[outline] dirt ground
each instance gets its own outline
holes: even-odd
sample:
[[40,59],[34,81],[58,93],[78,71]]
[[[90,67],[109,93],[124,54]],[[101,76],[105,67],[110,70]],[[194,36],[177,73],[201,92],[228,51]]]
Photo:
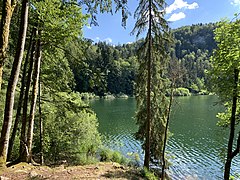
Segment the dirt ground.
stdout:
[[25,163],[21,163],[2,170],[0,170],[0,180],[51,180],[79,180],[77,179],[86,180],[103,180],[107,179],[128,180],[139,180],[143,179],[137,170],[129,168],[130,167],[125,167],[116,163],[108,162],[110,163],[98,163],[93,165],[79,166],[66,167],[63,165],[53,168],[45,166],[33,166]]

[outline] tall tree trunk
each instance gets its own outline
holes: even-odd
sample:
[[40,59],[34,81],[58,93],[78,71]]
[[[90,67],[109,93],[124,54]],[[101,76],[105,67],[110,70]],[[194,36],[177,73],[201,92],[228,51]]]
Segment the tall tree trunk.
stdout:
[[171,109],[173,101],[173,97],[174,87],[175,81],[174,79],[171,85],[171,89],[170,100],[168,108],[167,120],[165,129],[164,140],[163,148],[162,157],[162,175],[161,179],[164,180],[165,174],[165,168],[166,164],[165,157],[165,152],[167,140],[167,136],[169,123],[170,119]]
[[41,75],[41,70],[40,68],[39,81],[39,85],[38,89],[39,87],[38,94],[39,92],[38,98],[39,96],[38,100],[39,112],[39,126],[40,132],[39,136],[40,140],[40,164],[43,165],[44,163],[43,148],[44,141],[43,138],[43,124],[42,117],[41,102],[41,77],[40,79]]
[[151,70],[152,46],[152,37],[151,33],[152,29],[152,2],[153,1],[149,0],[149,19],[148,40],[148,52],[147,69],[147,115],[146,132],[146,136],[145,151],[144,166],[148,169],[149,169],[150,161],[150,135],[151,127],[150,129],[151,123]]
[[34,66],[33,83],[32,97],[31,104],[30,114],[28,128],[27,141],[27,145],[29,154],[27,158],[27,162],[31,162],[32,158],[32,146],[33,138],[34,122],[36,106],[37,102],[38,88],[39,82],[38,84],[40,72],[41,56],[41,44],[40,37],[41,35],[39,31],[39,37],[37,41],[36,57],[35,59],[36,61]]
[[7,160],[9,161],[11,158],[12,151],[15,139],[15,137],[17,132],[18,126],[20,120],[22,107],[23,103],[24,92],[26,81],[27,65],[28,67],[29,61],[29,56],[31,49],[32,45],[33,31],[30,38],[29,46],[26,57],[24,65],[22,77],[21,82],[21,86],[19,98],[18,102],[18,106],[16,115],[14,125],[12,132],[12,134],[9,143],[8,153]]
[[239,71],[238,69],[234,69],[234,85],[233,94],[232,105],[232,109],[230,123],[230,132],[228,144],[227,159],[226,159],[224,175],[224,180],[229,180],[230,174],[231,164],[233,157],[233,145],[235,129],[236,115],[237,104],[238,92],[238,85],[239,75]]
[[4,120],[1,134],[0,149],[0,163],[1,167],[6,165],[7,156],[9,141],[10,131],[12,123],[13,110],[14,100],[15,91],[18,80],[19,75],[23,56],[25,43],[27,29],[28,21],[28,0],[23,0],[22,4],[21,19],[19,34],[16,53],[14,60],[12,69],[9,81],[6,95],[6,99],[4,115]]
[[16,5],[16,1],[14,0],[5,0],[3,1],[2,14],[1,20],[0,35],[0,92],[1,90],[2,80],[3,72],[3,68],[6,57],[6,53],[8,45],[9,38],[10,26],[12,15]]
[[[36,41],[34,38],[33,41],[31,51],[30,62],[28,71],[27,76],[26,88],[25,91],[23,103],[23,107],[22,122],[20,140],[20,144],[19,157],[20,161],[26,161],[28,152],[27,151],[27,139],[26,134],[27,120],[28,106],[29,94],[32,78],[34,62],[36,47]],[[35,39],[38,34],[37,29],[35,28],[33,28],[33,36]]]

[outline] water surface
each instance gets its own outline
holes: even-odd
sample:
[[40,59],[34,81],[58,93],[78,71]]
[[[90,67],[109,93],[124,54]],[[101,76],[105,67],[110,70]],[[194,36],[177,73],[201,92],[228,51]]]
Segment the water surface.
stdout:
[[[216,126],[217,121],[216,114],[223,109],[223,108],[216,104],[218,98],[214,96],[192,96],[190,97],[183,97],[175,98],[175,104],[172,113],[170,124],[170,130],[173,135],[168,141],[167,150],[171,158],[170,160],[172,164],[169,171],[173,179],[186,179],[186,177],[190,176],[208,180],[222,179],[223,169],[223,157],[222,155],[223,149],[226,149],[228,131]],[[105,135],[104,144],[110,148],[120,151],[125,154],[132,153],[138,153],[143,160],[143,153],[140,142],[135,140],[133,135],[137,130],[138,127],[135,124],[134,116],[136,108],[136,101],[132,98],[127,99],[97,100],[90,102],[99,119],[99,131]],[[240,173],[240,158],[238,155],[233,162],[232,173]]]

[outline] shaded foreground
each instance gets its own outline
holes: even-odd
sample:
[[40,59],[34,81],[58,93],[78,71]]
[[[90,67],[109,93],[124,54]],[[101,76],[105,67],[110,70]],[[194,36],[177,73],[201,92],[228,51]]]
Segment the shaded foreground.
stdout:
[[73,179],[100,179],[114,179],[125,180],[130,179],[135,180],[140,179],[144,179],[137,170],[114,163],[108,162],[110,163],[98,163],[93,165],[79,166],[71,166],[67,167],[63,165],[53,168],[45,166],[33,166],[26,163],[22,163],[9,167],[10,168],[0,170],[0,179],[8,180],[31,179],[39,179],[37,180],[48,179],[66,180]]

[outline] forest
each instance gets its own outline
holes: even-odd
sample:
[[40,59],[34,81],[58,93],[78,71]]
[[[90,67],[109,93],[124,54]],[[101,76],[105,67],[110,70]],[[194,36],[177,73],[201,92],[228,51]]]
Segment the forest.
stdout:
[[[138,129],[134,136],[137,140],[141,142],[144,153],[144,160],[143,165],[146,178],[151,179],[152,164],[157,164],[161,172],[155,173],[156,178],[169,179],[166,171],[168,164],[166,148],[169,134],[169,124],[175,96],[206,95],[213,94],[218,96],[221,104],[225,106],[225,111],[218,114],[219,121],[218,125],[229,130],[228,144],[226,148],[223,179],[235,178],[231,175],[231,162],[239,154],[240,146],[240,135],[237,128],[240,120],[239,91],[239,77],[240,63],[239,58],[240,32],[239,14],[235,15],[232,21],[224,20],[218,23],[198,24],[171,29],[160,10],[166,5],[164,1],[152,0],[141,0],[134,14],[136,21],[132,34],[137,37],[145,31],[147,36],[133,43],[113,45],[106,42],[96,42],[83,36],[83,27],[88,25],[88,20],[97,25],[97,13],[105,13],[122,12],[122,25],[125,26],[129,13],[127,7],[127,1],[117,0],[113,1],[39,0],[2,0],[0,4],[1,9],[0,44],[0,125],[1,129],[0,150],[0,169],[22,162],[30,163],[34,165],[58,165],[65,161],[70,165],[84,165],[104,161],[129,162],[126,158],[118,152],[112,152],[104,147],[102,142],[103,136],[98,130],[99,122],[96,114],[90,105],[88,100],[92,98],[125,97],[131,97],[136,99],[137,109],[135,115],[135,119]],[[85,15],[82,11],[83,7],[88,11]]]
[[[75,79],[76,85],[75,90],[79,92],[91,92],[99,96],[104,96],[104,93],[108,93],[116,95],[123,93],[129,96],[134,96],[134,85],[137,72],[137,51],[143,40],[139,40],[136,42],[129,44],[117,45],[117,46],[101,42],[95,43],[90,40],[84,40],[89,44],[87,49],[85,49],[86,56],[83,61],[87,67],[85,68],[77,67],[80,65],[71,65]],[[171,60],[177,59],[182,67],[185,71],[181,81],[178,81],[176,85],[178,89],[175,93],[180,96],[183,95],[185,96],[191,93],[200,93],[204,94],[207,93],[206,83],[207,79],[205,71],[210,69],[210,57],[216,47],[216,44],[213,38],[214,36],[213,31],[217,25],[212,23],[208,24],[200,24],[178,28],[173,30],[173,35],[176,39],[169,50],[169,55],[171,56]],[[69,50],[71,52],[79,59],[82,58],[75,55],[76,51],[83,51],[79,47],[78,43],[72,43]],[[92,81],[98,78],[98,83],[93,83]],[[85,71],[90,71],[90,73],[83,72]]]

